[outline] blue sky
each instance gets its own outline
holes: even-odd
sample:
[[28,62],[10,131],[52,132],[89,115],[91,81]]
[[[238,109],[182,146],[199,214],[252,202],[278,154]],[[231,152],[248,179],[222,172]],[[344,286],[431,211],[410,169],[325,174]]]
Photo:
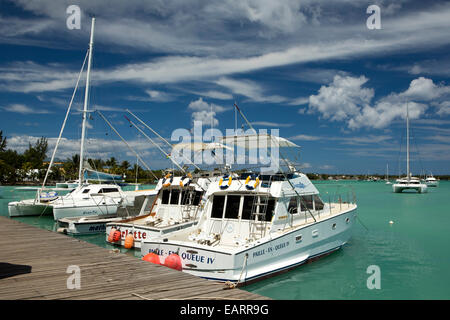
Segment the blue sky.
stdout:
[[[167,139],[176,128],[191,129],[194,120],[203,120],[207,129],[213,121],[215,127],[223,131],[234,128],[235,116],[232,103],[236,102],[256,128],[279,129],[281,136],[290,139],[301,147],[297,161],[301,162],[306,172],[350,173],[385,173],[387,163],[393,175],[405,170],[405,106],[408,101],[412,128],[412,173],[449,174],[450,152],[450,36],[450,3],[443,1],[293,1],[246,0],[210,1],[22,1],[0,0],[0,128],[8,138],[8,146],[21,152],[42,135],[49,138],[50,151],[54,147],[89,41],[90,15],[95,13],[96,23],[90,108],[101,110],[125,138],[137,149],[152,168],[165,168],[170,164],[161,153],[129,126],[124,117],[124,109],[129,108]],[[88,156],[134,160],[133,156],[101,119],[94,115],[89,124]],[[70,117],[58,157],[64,159],[79,151],[80,113],[74,112]],[[68,30],[66,7],[74,4],[81,8],[81,29]],[[376,4],[380,7],[381,29],[369,30],[366,25],[368,6]],[[83,86],[76,95],[74,109],[81,110],[84,93]]]

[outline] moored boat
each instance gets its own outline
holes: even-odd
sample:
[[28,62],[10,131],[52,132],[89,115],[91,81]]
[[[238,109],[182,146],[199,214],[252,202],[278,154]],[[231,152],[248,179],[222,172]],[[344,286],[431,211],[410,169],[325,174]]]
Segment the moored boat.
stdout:
[[407,170],[406,177],[397,179],[395,183],[392,185],[393,193],[401,193],[406,190],[412,190],[418,193],[423,193],[427,192],[427,184],[421,183],[420,178],[412,177],[410,170],[410,162],[409,139],[409,116],[408,105],[406,105],[406,127],[407,135],[406,139],[407,143],[406,154],[406,160]]
[[[143,204],[139,216],[108,223],[106,226],[106,241],[116,245],[124,246],[128,235],[133,235],[133,248],[140,248],[142,241],[151,238],[194,226],[198,221],[203,203],[202,199],[205,191],[211,181],[216,181],[215,177],[189,177],[188,175],[175,177],[168,173],[164,178],[159,180],[155,190],[157,194],[153,202],[147,202]],[[119,231],[121,237],[113,240],[110,236],[113,231]]]
[[212,183],[208,189],[205,210],[197,226],[154,239],[144,239],[141,248],[141,256],[151,253],[159,254],[161,260],[178,259],[183,271],[204,278],[238,284],[247,283],[285,271],[338,249],[345,245],[351,236],[352,227],[355,221],[357,205],[352,199],[346,202],[325,203],[319,196],[319,192],[304,173],[293,172],[288,174],[264,175],[257,177],[245,174],[232,180],[231,184],[224,190],[219,183]]

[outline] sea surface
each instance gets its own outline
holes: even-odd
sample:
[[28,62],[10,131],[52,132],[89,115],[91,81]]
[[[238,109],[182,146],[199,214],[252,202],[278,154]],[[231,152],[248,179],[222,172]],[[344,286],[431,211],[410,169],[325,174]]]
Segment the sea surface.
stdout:
[[[348,194],[346,190],[353,189],[358,206],[357,212],[358,218],[354,226],[352,239],[341,249],[314,262],[306,264],[286,273],[241,288],[242,289],[276,299],[337,299],[341,300],[354,299],[450,299],[450,181],[441,181],[438,188],[428,188],[428,193],[423,194],[409,193],[396,194],[392,192],[392,186],[381,181],[377,182],[361,181],[312,181],[322,193],[323,200],[327,202],[331,194],[330,187],[343,186],[345,201]],[[0,215],[8,216],[7,204],[11,201],[34,197],[35,191],[0,186]],[[13,218],[25,223],[56,232],[56,226],[51,216]],[[106,243],[104,234],[89,236],[77,236],[81,239],[109,249],[114,247]],[[121,251],[139,258],[140,251],[122,249]],[[379,282],[373,279],[379,274]],[[379,288],[373,288],[374,284],[379,284]],[[144,190],[150,186],[140,186]]]

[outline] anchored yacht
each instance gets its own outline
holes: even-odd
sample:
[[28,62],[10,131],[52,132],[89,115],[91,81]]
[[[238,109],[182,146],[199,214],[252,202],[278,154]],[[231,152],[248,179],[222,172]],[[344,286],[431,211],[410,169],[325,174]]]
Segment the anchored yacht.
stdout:
[[438,187],[439,182],[438,181],[432,174],[431,175],[426,177],[425,182],[425,184],[429,187]]
[[397,193],[401,193],[405,190],[413,190],[419,193],[423,193],[427,192],[427,185],[422,183],[419,178],[412,177],[410,170],[410,163],[409,140],[409,116],[408,105],[406,105],[406,119],[407,139],[406,160],[407,168],[407,172],[406,177],[398,179],[396,181],[392,186],[393,192]]

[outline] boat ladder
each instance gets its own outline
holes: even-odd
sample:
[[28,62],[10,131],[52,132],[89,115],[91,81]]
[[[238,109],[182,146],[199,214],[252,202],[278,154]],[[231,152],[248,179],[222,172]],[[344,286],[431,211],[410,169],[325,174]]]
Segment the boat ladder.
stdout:
[[251,239],[256,239],[264,237],[266,232],[266,227],[267,223],[266,218],[268,207],[270,195],[270,190],[272,182],[272,177],[271,175],[268,182],[261,181],[259,188],[263,187],[267,189],[264,193],[260,193],[254,196],[251,211],[250,226],[249,235]]
[[190,189],[183,192],[182,203],[181,201],[182,207],[182,217],[183,221],[188,221],[192,219],[193,215],[193,214],[196,210],[198,206],[194,205],[195,194],[195,190],[194,189]]

